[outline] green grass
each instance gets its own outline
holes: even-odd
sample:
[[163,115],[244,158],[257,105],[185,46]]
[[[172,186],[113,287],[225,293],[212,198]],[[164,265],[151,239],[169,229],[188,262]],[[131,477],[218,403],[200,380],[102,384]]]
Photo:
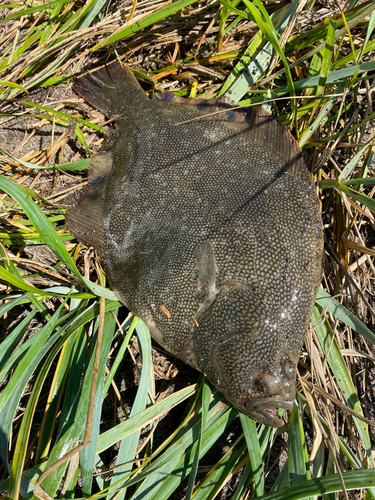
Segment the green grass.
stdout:
[[[331,5],[323,18],[318,18],[316,1],[279,3],[244,0],[201,2],[191,0],[139,2],[126,7],[94,0],[84,2],[61,0],[46,3],[38,2],[3,4],[6,30],[0,43],[0,118],[3,122],[17,116],[48,124],[51,135],[56,125],[68,133],[55,138],[55,148],[22,154],[5,142],[0,145],[2,209],[0,280],[5,285],[0,310],[3,328],[0,347],[0,458],[3,464],[0,494],[15,498],[32,498],[36,482],[44,471],[49,472],[40,486],[53,498],[113,498],[137,500],[179,498],[207,499],[230,498],[294,499],[375,498],[373,386],[375,351],[373,292],[374,269],[374,112],[372,106],[375,70],[374,53],[375,2],[348,1],[342,13]],[[88,61],[103,62],[109,53],[126,61],[132,67],[131,57],[137,58],[136,76],[163,88],[173,74],[182,77],[176,93],[185,97],[194,92],[186,75],[199,65],[212,73],[199,73],[197,96],[226,94],[239,104],[250,105],[266,101],[283,124],[290,128],[304,150],[307,163],[314,172],[321,201],[327,248],[323,280],[301,354],[298,379],[299,392],[287,424],[277,431],[255,422],[231,408],[203,376],[166,392],[163,397],[156,393],[150,337],[144,322],[124,313],[105,281],[105,275],[88,252],[84,260],[64,224],[65,205],[49,202],[39,192],[38,176],[78,175],[87,168],[94,133],[100,134],[105,127],[92,110],[72,101],[64,108],[35,100],[35,91],[63,89]],[[54,262],[45,263],[26,258],[25,249],[45,243],[56,257]],[[89,406],[94,408],[89,443],[67,461],[59,460],[77,447],[84,437]],[[116,387],[124,365],[135,372],[136,392]],[[111,396],[123,412],[109,426],[105,416]],[[65,136],[79,147],[80,158],[65,159]],[[182,21],[204,27],[194,36],[184,32]],[[177,407],[183,416],[163,427],[167,414]],[[140,56],[155,54],[162,64],[148,66]],[[96,345],[102,334],[99,357],[95,359]],[[294,17],[300,7],[305,17]],[[167,375],[169,387],[175,382]]]

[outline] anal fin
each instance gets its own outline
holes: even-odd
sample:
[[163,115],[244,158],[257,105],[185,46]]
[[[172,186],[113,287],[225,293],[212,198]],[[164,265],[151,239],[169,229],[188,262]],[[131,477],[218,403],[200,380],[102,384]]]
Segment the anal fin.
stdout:
[[99,254],[103,254],[105,246],[105,238],[103,222],[103,215],[104,199],[94,199],[91,192],[80,204],[66,212],[66,223],[73,236],[77,238],[77,240],[86,245],[95,248]]
[[66,223],[72,234],[81,242],[88,246],[92,246],[100,253],[104,253],[105,245],[105,238],[103,221],[104,213],[104,203],[106,180],[108,174],[112,167],[112,158],[110,152],[106,152],[95,157],[91,160],[89,168],[88,179],[89,188],[83,200],[75,207],[66,212]]

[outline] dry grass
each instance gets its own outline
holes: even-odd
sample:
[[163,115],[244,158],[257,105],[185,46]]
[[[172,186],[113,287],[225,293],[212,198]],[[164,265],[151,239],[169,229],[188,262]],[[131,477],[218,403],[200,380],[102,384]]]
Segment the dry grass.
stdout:
[[[267,91],[279,120],[294,130],[304,148],[307,165],[315,173],[320,195],[326,247],[322,286],[337,302],[320,297],[312,319],[313,325],[306,336],[299,364],[299,406],[289,425],[276,434],[262,427],[248,427],[215,396],[215,410],[220,418],[207,421],[217,444],[199,463],[195,498],[260,498],[265,491],[301,482],[301,490],[287,490],[274,498],[317,498],[319,490],[307,489],[303,482],[336,474],[343,487],[330,489],[325,498],[375,498],[370,479],[360,473],[373,471],[375,432],[374,304],[375,252],[374,211],[374,182],[365,179],[375,177],[373,153],[374,121],[374,36],[367,31],[374,23],[374,8],[370,2],[358,2],[353,11],[345,2],[299,2],[296,14],[289,22],[279,42],[289,63],[294,89],[289,84],[279,55],[264,59],[259,49],[264,42],[254,21],[221,10],[218,2],[205,0],[164,16],[163,11],[176,5],[166,1],[102,2],[99,17],[94,16],[97,3],[65,2],[44,10],[41,3],[33,2],[34,13],[7,20],[0,27],[0,71],[1,87],[0,167],[3,177],[40,195],[31,195],[55,228],[85,278],[98,282],[101,272],[92,250],[78,250],[64,225],[65,208],[75,203],[85,185],[86,160],[103,146],[102,129],[110,130],[105,117],[87,105],[70,90],[72,76],[116,56],[136,70],[147,92],[170,90],[182,96],[214,96],[234,74],[232,91],[243,105],[263,100]],[[9,338],[23,320],[25,325],[16,336],[14,348],[0,366],[3,380],[8,383],[18,364],[16,347],[33,338],[53,317],[95,307],[84,328],[76,322],[74,333],[80,340],[79,349],[67,336],[65,348],[76,356],[94,331],[99,312],[92,289],[62,306],[62,286],[84,286],[63,258],[42,245],[46,238],[20,201],[16,203],[4,192],[2,199],[1,287],[9,305],[24,293],[24,304],[2,311],[3,339]],[[79,497],[109,486],[103,481],[115,464],[116,442],[120,436],[134,450],[133,454],[140,479],[133,473],[125,498],[138,498],[134,483],[142,490],[144,477],[160,479],[147,464],[160,445],[179,432],[182,409],[167,411],[168,402],[157,417],[144,417],[144,427],[138,438],[109,432],[131,413],[146,359],[141,359],[138,342],[147,343],[142,333],[127,346],[124,340],[129,322],[110,300],[106,325],[116,336],[113,344],[106,344],[110,371],[122,346],[127,355],[114,379],[102,413],[101,431],[110,434],[100,450],[101,463],[92,448],[82,461],[105,472],[92,487],[86,476],[63,481],[72,496],[76,482]],[[18,459],[26,482],[40,475],[39,467],[49,455],[53,463],[67,440],[80,439],[86,408],[77,410],[74,433],[63,434],[62,418],[68,418],[68,404],[73,405],[72,391],[81,389],[68,378],[73,369],[58,347],[52,364],[43,366],[48,350],[25,382],[22,400],[9,400],[15,407],[12,426],[4,409],[0,413],[4,431],[0,446],[9,442],[10,456],[3,449],[3,493],[8,490],[9,465],[13,467],[20,445],[26,454]],[[196,374],[155,346],[152,360],[156,386],[147,385],[144,406],[138,410],[143,417],[148,391],[156,404],[196,381]],[[154,498],[183,498],[193,483],[169,480]],[[193,422],[200,428],[201,397],[192,394],[180,433]],[[42,369],[47,379],[40,382],[42,393],[28,426],[21,427]],[[159,453],[184,454],[194,463],[193,439],[182,450],[176,442]],[[245,69],[255,62],[261,69],[251,90],[247,93]],[[21,283],[43,289],[51,286],[59,297],[37,295]],[[21,1],[18,8],[0,9],[0,19],[26,9]],[[19,471],[13,471],[9,495],[18,493]],[[55,497],[63,472],[45,487]],[[270,14],[283,7],[284,2],[263,2]],[[160,471],[173,476],[181,463],[175,460],[167,473],[159,463]],[[83,359],[80,376],[83,382],[91,378],[85,366]],[[249,457],[242,431],[256,451]],[[264,466],[264,476],[253,468],[257,458]],[[330,17],[336,23],[330,34],[324,21]],[[355,73],[353,60],[364,67],[367,71]],[[232,2],[232,7],[243,10],[247,3]],[[357,472],[358,483],[350,483],[352,470]],[[347,77],[333,72],[353,68]],[[301,453],[287,456],[288,445]],[[340,32],[331,46],[326,40]],[[48,423],[42,415],[50,405]],[[5,270],[22,281],[11,281]],[[55,383],[57,398],[48,389]],[[355,178],[365,181],[348,186]],[[199,380],[204,395],[205,381]],[[318,85],[311,82],[319,74]],[[201,433],[201,449],[206,446]]]

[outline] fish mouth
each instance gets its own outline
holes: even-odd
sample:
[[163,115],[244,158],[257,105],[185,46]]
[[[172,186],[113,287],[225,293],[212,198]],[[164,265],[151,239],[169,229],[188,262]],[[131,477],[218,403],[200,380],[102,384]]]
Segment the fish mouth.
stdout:
[[267,399],[255,401],[251,401],[247,402],[246,407],[246,412],[250,417],[255,419],[260,422],[270,426],[278,428],[286,424],[284,421],[278,414],[277,411],[278,408],[282,408],[286,410],[291,410],[293,406],[293,401],[286,400],[279,398],[267,398]]

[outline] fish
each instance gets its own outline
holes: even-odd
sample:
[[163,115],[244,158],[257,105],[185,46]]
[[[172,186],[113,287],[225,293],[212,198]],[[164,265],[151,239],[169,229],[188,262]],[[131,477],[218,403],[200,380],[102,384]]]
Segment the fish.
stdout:
[[240,412],[260,422],[275,427],[285,425],[277,409],[291,410],[296,392],[296,368],[303,337],[307,330],[322,273],[322,223],[317,195],[312,176],[305,165],[302,152],[293,136],[261,107],[257,109],[235,107],[229,98],[201,99],[179,97],[170,92],[160,93],[148,98],[131,71],[117,61],[75,79],[73,91],[116,123],[115,136],[109,138],[102,152],[91,159],[88,171],[88,190],[81,202],[66,212],[67,227],[79,241],[95,249],[103,265],[113,290],[120,302],[146,323],[153,338],[168,351],[204,374]]

